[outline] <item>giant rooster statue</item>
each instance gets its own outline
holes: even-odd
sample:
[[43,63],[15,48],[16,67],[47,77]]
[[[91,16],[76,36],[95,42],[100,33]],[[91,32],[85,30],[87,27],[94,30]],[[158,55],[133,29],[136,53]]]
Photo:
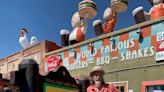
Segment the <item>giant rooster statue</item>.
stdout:
[[27,38],[27,34],[28,32],[26,28],[22,28],[20,31],[19,43],[23,49],[25,49],[37,43],[38,43],[38,41],[36,37],[34,36],[31,37],[31,42],[29,42]]

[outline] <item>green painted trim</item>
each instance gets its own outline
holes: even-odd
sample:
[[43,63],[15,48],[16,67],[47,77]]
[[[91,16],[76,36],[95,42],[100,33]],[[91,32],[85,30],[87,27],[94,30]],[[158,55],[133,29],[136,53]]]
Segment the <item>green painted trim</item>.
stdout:
[[[125,0],[121,1],[125,3],[128,5],[128,2]],[[113,3],[117,3],[119,1],[113,1],[115,2],[111,2]]]
[[135,26],[132,26],[118,30],[111,33],[109,33],[102,35],[99,36],[85,41],[72,45],[66,47],[56,50],[50,52],[45,54],[47,56],[52,55],[52,54],[64,51],[70,49],[80,46],[86,44],[99,40],[109,37],[114,36],[128,32],[133,31],[135,29],[147,26],[154,24],[159,22],[164,21],[164,17],[161,17],[155,20],[148,21],[134,25]]
[[87,7],[85,6],[91,7],[96,10],[97,10],[97,9],[96,5],[91,3],[86,3],[88,4],[81,4],[79,8],[80,9]]
[[44,83],[43,88],[44,88],[44,92],[46,92],[46,88],[47,86],[52,87],[61,88],[64,89],[73,90],[77,91],[76,90],[78,91],[78,89],[66,86],[59,85],[47,83]]

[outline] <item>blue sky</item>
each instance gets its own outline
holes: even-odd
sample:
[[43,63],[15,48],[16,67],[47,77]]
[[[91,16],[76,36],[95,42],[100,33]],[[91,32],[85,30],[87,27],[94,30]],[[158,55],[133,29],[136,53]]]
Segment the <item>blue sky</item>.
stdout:
[[[71,20],[73,14],[77,11],[78,11],[78,3],[82,0],[0,0],[0,45],[0,58],[2,58],[19,51],[23,48],[19,45],[19,32],[22,27],[24,27],[28,29],[28,39],[30,40],[31,36],[35,35],[39,40],[39,41],[46,40],[50,40],[60,45],[60,30],[64,28],[64,29],[68,29],[70,32],[72,31]],[[128,0],[129,2],[128,9],[126,12],[120,13],[118,15],[118,20],[115,29],[115,31],[122,28],[134,25],[135,24],[134,19],[131,13],[133,9],[134,9],[139,6],[143,6],[145,11],[149,11],[151,7],[150,3],[146,0]],[[96,19],[101,19],[103,22],[103,18],[102,20],[104,10],[109,6],[110,2],[110,0],[93,0],[97,5],[97,13],[96,17],[88,21],[88,26],[89,26],[86,33],[86,39],[89,39],[95,37],[95,35],[94,30],[92,26],[92,22]]]

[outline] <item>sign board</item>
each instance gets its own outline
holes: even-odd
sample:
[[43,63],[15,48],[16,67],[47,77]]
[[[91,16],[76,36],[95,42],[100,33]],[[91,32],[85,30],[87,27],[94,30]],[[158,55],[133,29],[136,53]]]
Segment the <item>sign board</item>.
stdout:
[[[163,46],[164,42],[164,30],[163,32],[164,26],[164,22],[163,21],[158,23],[139,28],[124,32],[122,29],[122,32],[118,32],[118,34],[104,38],[98,39],[96,39],[92,41],[88,41],[88,43],[83,43],[85,44],[79,45],[77,43],[77,46],[72,48],[62,50],[62,51],[52,54],[51,52],[51,55],[52,55],[57,54],[61,56],[62,60],[61,65],[65,66],[68,70],[74,72],[74,70],[78,70],[81,74],[85,75],[86,72],[82,72],[86,70],[86,71],[90,70],[93,66],[98,65],[105,66],[103,67],[109,69],[107,70],[126,68],[128,67],[139,66],[146,64],[150,64],[157,63],[153,61],[164,60],[164,50]],[[50,55],[46,55],[46,62],[48,62],[48,59],[47,59]],[[146,60],[148,59],[152,61],[150,61]],[[112,65],[111,66],[111,67],[108,66]]]
[[156,61],[159,61],[164,60],[164,31],[162,32],[157,33],[157,40],[156,38],[157,42],[156,55]]
[[[155,50],[156,42],[151,40],[156,40],[156,38],[154,38],[156,35],[156,33],[152,35],[150,26],[147,27],[142,29],[140,29],[142,33],[143,38],[141,39],[141,35],[137,33],[138,31],[138,29],[133,30],[125,33],[120,34],[115,36],[109,37],[92,42],[92,45],[90,45],[90,43],[85,44],[78,47],[73,48],[66,50],[62,52],[56,53],[59,54],[62,56],[62,63],[68,70],[72,70],[83,69],[88,67],[91,65],[106,65],[110,64],[111,61],[116,61],[121,62],[130,61],[141,58],[151,57],[155,55]],[[141,43],[140,39],[141,40],[143,41]],[[76,54],[76,59],[75,57]]]
[[55,55],[51,55],[48,59],[47,66],[48,66],[48,70],[49,72],[54,70],[56,68],[60,66],[60,57],[59,59],[58,55],[54,54]]

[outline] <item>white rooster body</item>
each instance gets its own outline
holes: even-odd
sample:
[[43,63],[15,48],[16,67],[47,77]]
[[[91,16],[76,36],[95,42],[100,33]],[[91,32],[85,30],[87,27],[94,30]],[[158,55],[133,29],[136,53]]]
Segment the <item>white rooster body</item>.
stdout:
[[26,33],[27,35],[27,30],[24,28],[22,28],[20,32],[19,43],[23,49],[25,49],[37,43],[38,41],[36,37],[34,36],[31,37],[31,42],[28,41],[27,37]]
[[31,45],[37,44],[38,43],[38,39],[34,36],[32,36],[31,39]]

